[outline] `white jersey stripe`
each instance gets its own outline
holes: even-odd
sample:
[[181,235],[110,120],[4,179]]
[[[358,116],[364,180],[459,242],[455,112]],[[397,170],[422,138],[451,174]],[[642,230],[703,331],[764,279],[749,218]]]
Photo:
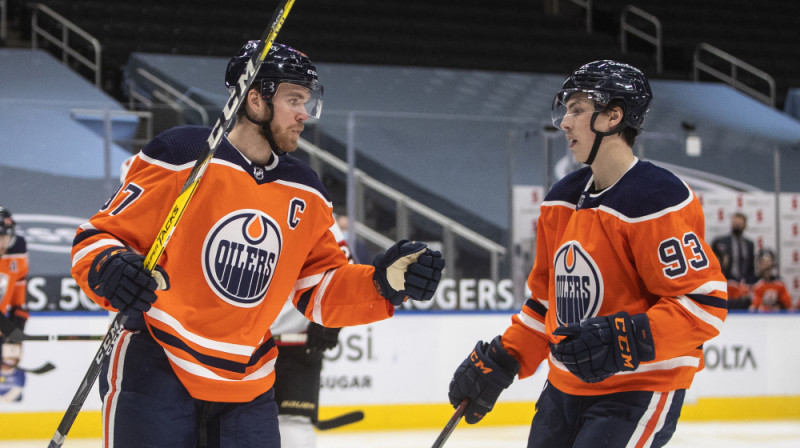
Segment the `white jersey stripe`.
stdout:
[[274,366],[276,359],[272,359],[257,370],[241,379],[232,379],[223,377],[215,373],[209,369],[201,365],[178,357],[171,353],[165,349],[166,355],[174,365],[191,374],[216,381],[224,381],[228,382],[257,380],[266,377],[274,371]]
[[121,247],[125,246],[119,241],[110,237],[105,239],[99,240],[89,245],[78,251],[72,259],[72,266],[73,266],[80,261],[89,253],[99,248],[116,246]]
[[203,347],[213,350],[227,353],[249,357],[253,354],[257,347],[252,346],[221,342],[203,337],[189,331],[176,319],[165,312],[153,307],[146,313],[151,318],[160,322],[170,327],[174,332],[185,339]]
[[685,296],[677,296],[677,302],[689,311],[693,315],[708,324],[712,326],[719,332],[723,323],[723,320],[707,312],[693,301]]
[[325,273],[318,289],[315,293],[312,299],[313,303],[312,316],[315,322],[319,323],[320,325],[324,325],[322,318],[322,307],[321,302],[323,297],[330,282],[338,269],[334,269]]
[[109,389],[103,399],[103,403],[102,422],[105,429],[104,434],[106,441],[105,448],[114,448],[114,439],[116,410],[118,403],[119,392],[121,391],[126,353],[131,339],[132,333],[124,329],[110,355],[110,364],[106,377]]
[[545,333],[545,327],[544,323],[540,322],[532,317],[528,315],[523,311],[520,311],[517,315],[522,323],[526,326],[534,330],[543,334]]

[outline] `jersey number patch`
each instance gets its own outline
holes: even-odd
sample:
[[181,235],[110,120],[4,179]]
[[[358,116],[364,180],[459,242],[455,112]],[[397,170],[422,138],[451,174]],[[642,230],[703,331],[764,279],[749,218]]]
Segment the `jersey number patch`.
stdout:
[[663,269],[664,275],[670,278],[674,278],[682,276],[687,273],[689,268],[693,269],[697,271],[709,267],[709,261],[704,251],[699,238],[692,232],[685,233],[681,241],[676,238],[670,238],[661,242],[658,249],[660,262],[665,266]]
[[133,183],[131,183],[126,186],[124,191],[120,186],[115,193],[103,206],[100,211],[106,210],[111,204],[115,202],[116,198],[122,194],[126,195],[125,196],[119,205],[112,210],[109,214],[112,215],[116,215],[128,207],[140,197],[144,191],[144,189]]

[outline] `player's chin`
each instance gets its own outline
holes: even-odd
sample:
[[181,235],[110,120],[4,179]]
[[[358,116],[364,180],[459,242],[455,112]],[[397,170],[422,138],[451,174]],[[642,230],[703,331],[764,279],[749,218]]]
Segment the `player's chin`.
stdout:
[[298,147],[298,139],[299,138],[295,137],[294,138],[290,138],[286,141],[279,145],[282,151],[285,152],[290,153],[295,151]]

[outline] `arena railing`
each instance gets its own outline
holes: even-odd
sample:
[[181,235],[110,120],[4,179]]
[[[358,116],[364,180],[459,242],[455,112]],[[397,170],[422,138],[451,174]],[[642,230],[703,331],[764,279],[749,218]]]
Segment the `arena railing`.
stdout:
[[[71,58],[90,69],[94,74],[94,82],[96,87],[101,88],[101,68],[102,48],[98,40],[87,32],[45,5],[36,3],[33,8],[31,27],[31,34],[32,48],[37,50],[39,36],[62,50],[62,62],[67,66]],[[70,45],[70,33],[73,33],[88,42],[92,46],[94,58],[93,62]],[[57,37],[41,26],[39,18],[40,14],[45,15],[54,20],[60,26],[61,36]]]

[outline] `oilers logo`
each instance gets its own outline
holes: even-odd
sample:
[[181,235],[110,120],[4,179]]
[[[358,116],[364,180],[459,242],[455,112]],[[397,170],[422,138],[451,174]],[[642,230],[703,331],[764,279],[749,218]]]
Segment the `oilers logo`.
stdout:
[[602,303],[603,295],[603,284],[599,269],[593,259],[581,246],[577,241],[570,241],[559,247],[554,260],[555,288],[557,319],[560,325],[573,322],[577,322],[583,319],[596,316]]
[[272,218],[258,210],[247,209],[234,211],[218,221],[208,234],[203,246],[203,270],[206,280],[214,292],[223,300],[235,306],[247,308],[257,306],[264,298],[271,282],[280,253],[282,242],[280,228]]

